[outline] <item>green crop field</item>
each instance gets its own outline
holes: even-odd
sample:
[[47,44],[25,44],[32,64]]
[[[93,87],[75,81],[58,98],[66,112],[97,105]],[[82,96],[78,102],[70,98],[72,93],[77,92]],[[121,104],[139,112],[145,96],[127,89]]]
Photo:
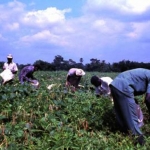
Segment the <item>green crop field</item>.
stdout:
[[[92,75],[115,77],[118,73],[111,73],[89,72],[82,78],[80,83],[83,87],[74,93],[73,93],[65,88],[65,81],[67,72],[63,71],[51,72],[46,72],[38,71],[33,75],[40,81],[40,88],[36,90],[28,84],[20,85],[17,76],[15,79],[14,84],[10,85],[0,86],[0,149],[5,150],[114,150],[148,150],[150,146],[150,136],[149,138],[150,128],[149,115],[146,107],[143,101],[144,99],[144,95],[136,98],[138,99],[144,114],[144,125],[141,130],[145,133],[146,143],[142,148],[140,145],[135,145],[135,138],[128,134],[121,133],[118,129],[115,119],[114,109],[112,104],[108,97],[104,97],[96,98],[94,92],[93,87],[90,82],[90,79]],[[47,90],[47,86],[55,83],[51,90]]]

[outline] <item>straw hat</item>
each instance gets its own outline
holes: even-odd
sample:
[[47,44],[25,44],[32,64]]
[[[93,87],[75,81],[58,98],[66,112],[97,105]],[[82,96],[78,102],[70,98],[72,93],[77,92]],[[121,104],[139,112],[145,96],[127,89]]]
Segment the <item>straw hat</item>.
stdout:
[[81,76],[85,75],[85,72],[81,69],[76,69],[76,74],[77,76]]

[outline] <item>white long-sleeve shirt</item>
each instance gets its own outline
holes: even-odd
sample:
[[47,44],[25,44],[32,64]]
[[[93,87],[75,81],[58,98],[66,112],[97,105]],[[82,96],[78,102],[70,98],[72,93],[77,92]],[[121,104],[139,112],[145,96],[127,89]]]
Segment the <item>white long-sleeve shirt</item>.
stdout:
[[111,94],[111,92],[109,86],[110,84],[113,80],[109,77],[101,77],[100,79],[102,80],[102,84],[99,86],[95,88],[96,95],[106,95],[106,96]]

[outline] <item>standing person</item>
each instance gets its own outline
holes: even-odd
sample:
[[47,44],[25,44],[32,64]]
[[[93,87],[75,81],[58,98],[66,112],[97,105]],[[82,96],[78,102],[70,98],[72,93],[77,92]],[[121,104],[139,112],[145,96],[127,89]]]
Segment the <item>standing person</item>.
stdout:
[[28,65],[30,66],[26,66],[20,71],[19,78],[20,83],[23,84],[25,82],[31,82],[29,83],[34,84],[38,87],[39,84],[35,77],[33,75],[34,72],[38,70],[38,66],[34,65]]
[[136,68],[138,69],[134,69],[126,71],[121,73],[111,82],[110,86],[111,92],[114,102],[114,104],[116,115],[119,121],[119,123],[122,128],[123,129],[127,131],[131,131],[132,134],[136,136],[138,136],[137,141],[140,145],[143,145],[145,142],[143,134],[140,130],[139,126],[138,125],[138,119],[136,107],[136,102],[134,96],[145,94],[145,103],[148,109],[148,110],[150,114],[150,70],[141,68]]
[[16,63],[13,62],[13,56],[10,54],[8,54],[7,57],[7,62],[4,63],[3,68],[4,71],[1,73],[1,77],[3,78],[3,82],[2,80],[3,84],[5,84],[12,81],[13,80],[15,76],[14,75],[18,72],[18,68],[16,64]]
[[73,86],[72,91],[74,91],[79,87],[79,83],[80,81],[82,76],[86,74],[85,73],[82,69],[75,68],[71,68],[68,72],[66,80],[66,86],[68,87]]

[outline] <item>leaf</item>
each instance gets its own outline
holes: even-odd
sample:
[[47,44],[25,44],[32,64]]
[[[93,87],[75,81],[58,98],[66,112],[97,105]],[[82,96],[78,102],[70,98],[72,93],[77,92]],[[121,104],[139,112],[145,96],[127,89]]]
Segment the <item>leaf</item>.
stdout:
[[6,94],[5,94],[3,95],[2,96],[2,100],[7,100],[7,98],[8,98]]
[[17,96],[13,93],[10,93],[10,99],[12,99],[16,97]]
[[24,131],[22,130],[18,130],[16,133],[16,137],[21,138],[19,137],[23,137]]
[[14,141],[14,143],[11,142],[8,147],[7,150],[17,150],[18,148],[17,149],[17,145]]

